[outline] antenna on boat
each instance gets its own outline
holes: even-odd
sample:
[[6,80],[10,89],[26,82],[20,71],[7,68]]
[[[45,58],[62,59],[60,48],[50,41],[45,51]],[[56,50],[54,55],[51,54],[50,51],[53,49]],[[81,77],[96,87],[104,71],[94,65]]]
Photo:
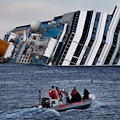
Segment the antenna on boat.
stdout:
[[41,90],[43,89],[40,89],[39,92],[39,104],[41,104]]

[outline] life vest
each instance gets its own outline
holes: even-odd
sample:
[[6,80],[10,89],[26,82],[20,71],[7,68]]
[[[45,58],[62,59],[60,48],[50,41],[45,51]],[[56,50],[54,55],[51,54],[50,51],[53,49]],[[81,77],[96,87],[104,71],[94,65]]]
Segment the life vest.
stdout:
[[49,88],[49,95],[52,99],[53,95],[52,92]]
[[49,95],[51,98],[52,99],[57,99],[57,96],[55,90],[53,90],[49,89]]
[[56,89],[56,92],[55,90],[57,98],[60,98],[61,91],[58,90],[60,89]]
[[71,93],[73,95],[77,94],[76,93],[76,90],[72,90]]

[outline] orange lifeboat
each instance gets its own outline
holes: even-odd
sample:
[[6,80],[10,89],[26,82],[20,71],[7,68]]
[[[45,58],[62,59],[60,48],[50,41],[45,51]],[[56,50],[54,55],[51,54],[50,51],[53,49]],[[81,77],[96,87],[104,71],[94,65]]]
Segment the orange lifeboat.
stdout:
[[5,53],[7,49],[8,45],[8,43],[7,42],[0,39],[0,57],[2,57]]

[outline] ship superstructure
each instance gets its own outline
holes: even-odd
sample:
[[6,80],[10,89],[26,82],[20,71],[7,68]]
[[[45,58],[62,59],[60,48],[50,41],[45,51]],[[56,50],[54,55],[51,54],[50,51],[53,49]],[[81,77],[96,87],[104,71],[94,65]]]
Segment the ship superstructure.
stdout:
[[4,43],[6,40],[6,44],[9,42],[8,46],[4,52],[4,54],[2,53],[1,57],[9,58],[8,62],[21,63],[31,64],[46,65],[57,65],[61,66],[76,65],[87,65],[85,66],[92,65],[120,65],[120,6],[116,6],[114,10],[112,15],[102,12],[97,12],[96,10],[84,11],[79,11],[79,10],[74,12],[63,14],[65,15],[55,17],[53,20],[42,22],[37,21],[33,21],[31,25],[29,25],[17,27],[9,32],[9,33],[5,35],[4,39]]

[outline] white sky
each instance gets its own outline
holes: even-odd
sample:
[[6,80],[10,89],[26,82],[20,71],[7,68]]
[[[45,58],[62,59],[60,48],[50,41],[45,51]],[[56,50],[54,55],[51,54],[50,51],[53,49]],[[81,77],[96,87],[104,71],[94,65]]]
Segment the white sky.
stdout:
[[4,37],[4,33],[5,35],[7,30],[8,31],[18,26],[26,25],[31,23],[33,20],[37,20],[44,21],[51,20],[56,16],[62,15],[65,13],[72,12],[78,10],[89,10],[93,9],[101,12],[105,12],[111,15],[116,5],[120,5],[120,0],[0,0],[0,38],[3,39]]

